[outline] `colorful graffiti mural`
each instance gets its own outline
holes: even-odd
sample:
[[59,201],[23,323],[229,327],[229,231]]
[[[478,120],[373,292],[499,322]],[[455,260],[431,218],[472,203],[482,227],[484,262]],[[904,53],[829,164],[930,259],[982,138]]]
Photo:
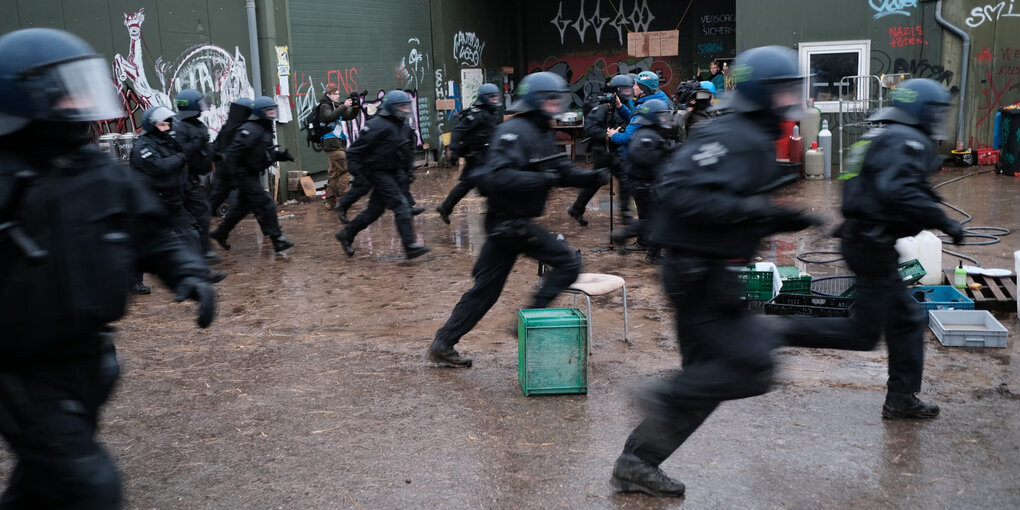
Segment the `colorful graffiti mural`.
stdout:
[[[599,92],[604,88],[606,77],[618,74],[637,73],[644,71],[653,71],[661,76],[661,88],[670,92],[680,80],[667,61],[650,57],[639,59],[627,59],[625,55],[621,54],[611,57],[573,56],[569,57],[548,57],[544,62],[529,62],[529,72],[548,71],[560,75],[569,83],[574,106],[581,106],[588,95]],[[678,78],[674,84],[674,76]]]
[[174,61],[166,60],[162,55],[156,58],[153,67],[161,87],[156,89],[149,81],[144,64],[146,59],[142,25],[145,19],[144,7],[133,13],[122,13],[130,41],[128,56],[115,55],[112,62],[113,76],[124,103],[125,109],[132,117],[100,124],[105,131],[124,132],[137,129],[133,114],[154,105],[172,106],[172,97],[183,88],[193,88],[202,92],[210,103],[211,109],[203,113],[201,118],[215,134],[226,120],[229,104],[239,98],[254,98],[255,92],[249,80],[246,61],[239,48],[235,46],[233,53],[213,44],[201,45],[186,50]]

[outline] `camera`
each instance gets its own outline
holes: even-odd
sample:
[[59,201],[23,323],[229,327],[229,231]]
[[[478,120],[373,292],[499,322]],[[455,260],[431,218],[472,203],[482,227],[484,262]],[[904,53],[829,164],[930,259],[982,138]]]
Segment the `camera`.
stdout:
[[359,93],[357,91],[350,93],[349,98],[352,102],[352,107],[357,108],[361,108],[361,97],[367,95],[367,89]]

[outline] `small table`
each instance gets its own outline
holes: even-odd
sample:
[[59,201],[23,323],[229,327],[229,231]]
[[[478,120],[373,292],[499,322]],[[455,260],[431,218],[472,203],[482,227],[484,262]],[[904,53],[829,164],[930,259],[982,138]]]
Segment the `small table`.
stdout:
[[583,122],[575,124],[562,124],[558,122],[554,122],[553,127],[554,131],[562,131],[568,134],[571,137],[569,141],[564,140],[564,141],[557,140],[555,144],[562,146],[570,146],[570,151],[571,161],[574,161],[577,153],[577,144],[579,140],[583,138]]

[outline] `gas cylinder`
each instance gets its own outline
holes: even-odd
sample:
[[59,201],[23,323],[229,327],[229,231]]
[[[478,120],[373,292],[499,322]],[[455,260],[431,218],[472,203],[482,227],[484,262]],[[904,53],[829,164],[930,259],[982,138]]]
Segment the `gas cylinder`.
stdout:
[[789,139],[795,125],[795,121],[784,121],[786,120],[780,122],[780,136],[776,141],[776,159],[782,161],[789,161]]
[[823,169],[824,159],[824,155],[818,147],[817,141],[811,143],[812,144],[811,148],[805,153],[804,160],[804,175],[806,179],[820,179],[824,178]]
[[912,236],[897,239],[895,247],[899,255],[898,262],[901,263],[912,260],[918,259],[918,244],[916,238]]
[[803,117],[800,121],[800,130],[803,141],[804,148],[810,148],[813,142],[818,141],[818,134],[820,130],[821,116],[821,111],[814,106],[814,99],[808,99],[808,106],[804,113]]
[[818,135],[818,141],[819,147],[824,153],[823,173],[825,179],[831,179],[833,175],[832,168],[832,134],[828,128],[828,120],[822,120],[822,128]]
[[789,154],[789,161],[792,163],[803,163],[804,149],[803,139],[800,133],[799,126],[793,126],[793,133],[790,135],[788,148]]
[[942,281],[942,249],[943,243],[938,237],[929,231],[926,230],[921,232],[915,237],[918,244],[918,260],[926,272],[925,276],[921,278],[920,283],[923,285],[939,285]]

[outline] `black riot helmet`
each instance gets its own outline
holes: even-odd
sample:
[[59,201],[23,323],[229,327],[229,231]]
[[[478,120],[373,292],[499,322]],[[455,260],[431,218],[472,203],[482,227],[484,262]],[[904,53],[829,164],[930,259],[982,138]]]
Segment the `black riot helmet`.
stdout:
[[203,95],[198,90],[187,88],[189,89],[182,89],[177,95],[174,101],[180,118],[185,119],[198,116],[208,108],[207,104]]
[[[557,74],[549,72],[537,72],[527,75],[522,79],[517,88],[518,100],[511,106],[510,111],[517,113],[536,111],[544,112],[547,116],[551,117],[565,111],[568,105],[569,89],[565,80]],[[546,105],[551,100],[552,104]]]
[[942,85],[930,79],[909,79],[899,84],[891,93],[891,101],[889,106],[882,108],[867,120],[878,122],[892,122],[914,126],[921,130],[934,139],[944,139],[946,135],[943,131],[945,118],[950,104],[950,95]]
[[123,117],[125,114],[111,79],[107,62],[79,37],[64,31],[47,28],[31,28],[14,31],[0,37],[0,136],[22,129],[32,121],[80,123]]
[[735,85],[734,93],[727,94],[721,107],[744,113],[760,111],[769,111],[779,118],[789,120],[798,120],[804,111],[802,95],[805,76],[799,74],[797,55],[792,49],[778,46],[766,46],[750,49],[738,55],[730,69]]
[[410,95],[402,90],[391,90],[384,95],[379,113],[382,116],[392,116],[401,121],[405,121],[410,117],[412,100]]
[[656,126],[663,129],[668,129],[672,128],[672,114],[667,104],[661,100],[657,99],[652,99],[642,103],[634,113],[637,117],[634,122],[640,125],[651,126]]
[[609,81],[608,86],[609,90],[617,94],[621,102],[627,102],[633,98],[634,94],[633,88],[634,86],[634,79],[627,75],[616,75]]
[[249,120],[266,120],[271,122],[276,120],[278,115],[278,108],[276,103],[272,98],[265,96],[260,96],[255,99],[252,108],[252,114]]
[[485,83],[479,87],[477,95],[477,102],[481,105],[491,108],[498,107],[501,102],[501,90],[495,85],[491,83]]

